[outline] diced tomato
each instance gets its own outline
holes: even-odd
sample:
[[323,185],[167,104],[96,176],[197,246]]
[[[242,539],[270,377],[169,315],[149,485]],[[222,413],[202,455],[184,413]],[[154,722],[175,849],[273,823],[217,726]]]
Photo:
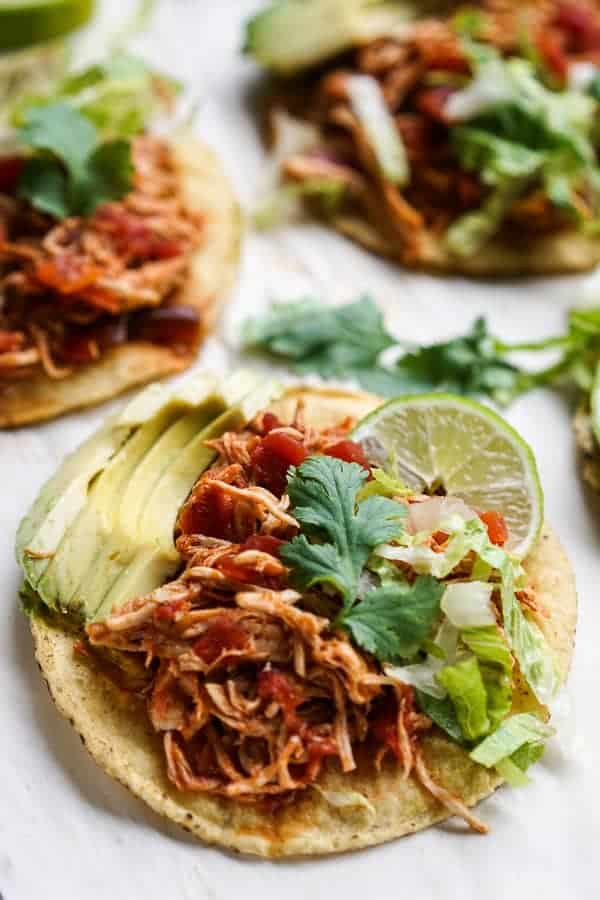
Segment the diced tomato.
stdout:
[[360,444],[350,440],[342,440],[331,446],[326,448],[324,452],[327,455],[349,463],[355,463],[370,471],[370,464]]
[[448,124],[448,119],[445,113],[445,106],[448,99],[455,91],[456,89],[450,86],[438,86],[421,90],[417,95],[415,101],[416,108],[424,115],[434,120],[443,124]]
[[12,352],[20,349],[24,342],[24,336],[22,332],[4,330],[0,329],[0,353],[5,352]]
[[284,433],[277,433],[269,432],[262,441],[262,445],[265,450],[282,460],[289,466],[299,466],[306,458],[308,453],[303,444],[294,438]]
[[276,669],[265,669],[260,674],[258,680],[258,696],[266,702],[274,701],[279,705],[282,711],[286,725],[290,730],[297,730],[302,724],[296,715],[296,709],[303,699],[291,678],[283,672]]
[[461,207],[465,209],[476,207],[481,203],[483,192],[482,186],[477,178],[465,172],[460,172],[457,176],[457,187],[458,197]]
[[490,541],[499,546],[503,546],[507,541],[509,536],[504,517],[498,512],[492,510],[479,513],[479,517],[486,527]]
[[230,616],[224,614],[216,618],[207,628],[194,645],[194,653],[209,665],[219,658],[225,651],[246,649],[248,642],[248,636],[243,627]]
[[182,534],[200,534],[221,539],[230,540],[234,538],[233,531],[233,499],[208,481],[206,481],[184,506],[178,520],[178,527]]
[[154,618],[163,622],[169,622],[173,621],[178,613],[187,608],[188,604],[186,600],[182,599],[176,599],[178,600],[165,601],[157,606],[154,612]]
[[16,156],[7,156],[0,159],[0,191],[6,193],[14,193],[25,162],[24,158]]
[[194,347],[199,338],[201,330],[201,321],[198,312],[190,306],[178,305],[179,306],[165,307],[141,311],[131,318],[130,329],[130,338],[161,344],[166,344],[183,347]]
[[286,477],[288,469],[292,466],[300,465],[308,455],[306,448],[296,439],[284,433],[271,431],[262,440],[253,452],[251,458],[258,483],[280,496],[284,493],[286,486]]
[[262,415],[261,432],[264,435],[276,428],[281,427],[281,423],[278,417],[274,414],[270,412],[267,412]]
[[252,535],[240,546],[240,552],[247,550],[255,550],[270,554],[278,558],[279,550],[284,541],[272,535]]
[[587,4],[575,2],[566,2],[559,5],[553,24],[563,32],[566,38],[566,50],[573,53],[585,53],[593,50],[600,49],[600,19],[593,9]]
[[535,45],[540,55],[543,62],[552,73],[563,82],[565,81],[568,73],[568,59],[565,53],[564,46],[564,37],[557,31],[551,28],[543,27],[538,33],[535,40]]
[[161,260],[173,258],[181,254],[182,248],[178,242],[157,235],[147,223],[118,206],[109,204],[98,209],[95,215],[95,223],[101,230],[110,235],[118,253],[128,259],[153,260]]

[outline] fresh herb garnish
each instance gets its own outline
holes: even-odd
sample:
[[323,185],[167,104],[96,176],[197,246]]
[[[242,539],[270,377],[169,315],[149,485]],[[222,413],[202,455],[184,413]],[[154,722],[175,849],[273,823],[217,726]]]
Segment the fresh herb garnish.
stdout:
[[317,372],[325,377],[347,377],[358,371],[368,371],[377,367],[380,353],[397,342],[386,331],[381,313],[370,298],[362,297],[356,301],[340,307],[328,307],[315,299],[304,299],[296,302],[275,304],[266,315],[249,320],[244,324],[243,339],[245,348],[265,353],[292,363],[295,370],[301,373]]
[[288,490],[294,515],[301,524],[301,533],[280,549],[281,557],[292,570],[294,583],[303,590],[319,585],[326,586],[340,595],[341,607],[334,624],[349,631],[356,643],[382,660],[390,661],[414,655],[430,632],[439,611],[444,586],[431,576],[419,576],[412,585],[400,580],[370,590],[362,599],[358,598],[360,577],[369,557],[376,546],[399,535],[407,511],[402,505],[382,496],[370,496],[360,502],[359,493],[367,478],[367,472],[358,465],[322,455],[310,458],[290,475]]
[[[367,478],[367,471],[355,463],[346,463],[333,457],[315,456],[309,458],[290,475],[288,490],[294,515],[302,527],[302,533],[281,549],[282,559],[293,568],[296,582],[303,589],[319,584],[329,584],[341,595],[345,609],[350,608],[356,599],[359,579],[368,558],[375,547],[399,534],[406,514],[405,507],[385,497],[373,496],[357,504],[357,494]],[[309,537],[321,542],[310,544]]]
[[26,164],[20,180],[19,193],[41,211],[61,219],[73,215],[89,215],[100,204],[121,198],[130,190],[133,170],[130,143],[120,138],[102,142],[95,127],[90,120],[66,104],[55,103],[29,110],[22,126],[17,133],[18,142],[33,149],[34,154]]
[[[446,342],[408,349],[406,344],[396,339],[386,330],[381,313],[370,297],[363,297],[353,303],[333,308],[313,300],[275,305],[266,315],[247,321],[244,330],[244,344],[247,349],[262,352],[289,363],[299,373],[316,373],[324,377],[352,378],[364,388],[385,396],[394,396],[400,393],[440,389],[465,394],[488,395],[500,403],[506,402],[523,389],[523,373],[498,352],[498,343],[489,332],[484,319],[477,319],[469,333]],[[382,359],[382,352],[392,347],[406,351],[394,361],[387,363]]]
[[417,576],[413,583],[398,581],[373,589],[359,602],[341,617],[341,623],[351,634],[356,643],[373,654],[380,660],[391,661],[413,657],[430,634],[434,622],[439,616],[440,604],[445,585],[430,575]]
[[[245,345],[247,349],[265,353],[289,364],[296,372],[317,374],[327,378],[351,378],[366,389],[387,396],[431,390],[444,390],[461,394],[489,397],[500,405],[506,405],[521,394],[535,387],[571,385],[589,393],[600,357],[600,308],[574,309],[570,311],[566,333],[534,342],[513,344],[502,342],[490,333],[484,318],[477,318],[469,332],[448,341],[407,349],[407,343],[395,338],[386,330],[381,313],[369,296],[341,307],[332,308],[313,300],[277,305],[264,315],[245,324]],[[518,351],[537,352],[555,351],[558,357],[551,365],[534,371],[524,369],[514,364],[512,354]],[[392,348],[400,354],[393,362],[382,359],[382,352]]]

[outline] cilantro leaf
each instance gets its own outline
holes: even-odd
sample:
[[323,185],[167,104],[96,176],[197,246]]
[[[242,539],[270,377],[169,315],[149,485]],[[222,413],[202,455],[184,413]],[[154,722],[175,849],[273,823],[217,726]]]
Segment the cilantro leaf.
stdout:
[[40,210],[60,218],[70,215],[89,214],[101,203],[120,198],[130,190],[132,174],[131,149],[128,142],[120,139],[99,143],[97,128],[87,118],[65,103],[55,103],[40,107],[35,107],[29,110],[17,135],[19,141],[37,151],[27,162],[20,180],[19,193]]
[[51,159],[33,157],[27,163],[21,175],[19,187],[19,194],[27,199],[37,209],[58,219],[66,218],[69,213],[69,206],[67,196],[67,178],[63,169],[59,163]]
[[520,391],[522,375],[519,369],[501,356],[496,347],[496,342],[487,327],[485,319],[479,317],[474,323],[470,332],[454,339],[422,347],[398,360],[394,371],[402,373],[422,389],[437,388],[466,395],[487,395],[500,402],[505,402]]
[[90,189],[90,195],[83,203],[83,209],[85,213],[91,213],[98,205],[121,198],[130,190],[133,176],[133,166],[131,156],[131,147],[128,141],[120,138],[102,143],[93,153],[88,160],[87,182]]
[[395,342],[385,329],[382,315],[373,301],[365,296],[352,303],[338,307],[328,307],[316,300],[307,299],[289,303],[275,304],[267,314],[247,321],[243,329],[243,341],[246,349],[262,352],[291,362],[296,371],[302,373],[317,372],[326,377],[349,377],[357,370],[376,367],[380,353]]
[[[357,496],[367,477],[367,471],[355,463],[347,463],[329,456],[314,456],[309,458],[290,474],[288,489],[293,513],[302,527],[302,533],[281,549],[282,560],[292,568],[295,582],[302,589],[321,583],[331,584],[341,594],[344,607],[349,608],[355,601],[359,579],[363,568],[374,547],[389,540],[399,533],[406,511],[403,506],[385,497],[371,496],[358,505]],[[320,542],[311,544],[308,537]]]
[[342,615],[339,623],[351,633],[355,642],[381,660],[392,661],[413,656],[430,633],[434,622],[438,617],[444,585],[432,576],[417,576],[413,584],[397,581],[371,590],[363,599]]

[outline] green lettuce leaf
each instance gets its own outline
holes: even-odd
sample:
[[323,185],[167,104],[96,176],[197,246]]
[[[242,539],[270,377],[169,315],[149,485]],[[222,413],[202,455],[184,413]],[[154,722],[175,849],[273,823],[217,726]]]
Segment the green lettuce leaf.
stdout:
[[520,195],[531,186],[541,187],[554,204],[579,218],[578,206],[574,201],[574,192],[584,189],[597,204],[600,171],[597,164],[593,133],[598,107],[596,100],[576,90],[551,91],[537,78],[535,66],[529,61],[515,58],[504,60],[493,48],[467,41],[466,45],[475,69],[474,79],[462,90],[450,96],[445,113],[458,124],[451,128],[451,146],[462,168],[477,172],[483,183],[491,189],[481,208],[458,219],[447,232],[447,241],[452,251],[462,256],[473,253],[498,230],[506,213]]
[[457,716],[454,704],[448,696],[442,699],[435,698],[418,689],[415,692],[419,706],[424,713],[429,716],[436,725],[444,731],[455,741],[460,744],[464,744],[465,740]]
[[[539,745],[554,733],[554,729],[547,725],[534,715],[527,713],[521,713],[505,719],[496,730],[482,741],[477,746],[470,754],[471,759],[488,768],[496,766],[499,762],[507,757],[511,757],[518,751],[525,747],[529,748],[522,757],[517,757],[516,765],[525,764],[532,761],[539,752]],[[531,745],[536,748],[534,751]]]
[[12,118],[15,125],[20,126],[24,124],[33,109],[53,105],[59,102],[78,112],[94,124],[104,137],[117,138],[129,138],[145,130],[150,120],[163,110],[167,110],[179,90],[179,85],[171,79],[153,70],[142,60],[132,55],[120,52],[100,62],[70,74],[55,83],[43,94],[31,94],[22,98],[12,111]]
[[490,728],[490,722],[487,712],[487,697],[486,690],[477,659],[473,656],[454,665],[443,668],[437,675],[437,679],[447,691],[456,711],[456,715],[462,734],[466,740],[472,741],[486,734]]

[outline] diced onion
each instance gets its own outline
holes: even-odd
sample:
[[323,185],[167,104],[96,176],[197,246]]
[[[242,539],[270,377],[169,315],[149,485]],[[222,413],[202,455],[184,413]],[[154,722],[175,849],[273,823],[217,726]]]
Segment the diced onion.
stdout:
[[446,689],[437,682],[436,675],[445,664],[443,661],[430,656],[426,662],[400,667],[389,665],[384,665],[384,672],[389,678],[402,684],[412,685],[424,693],[438,699],[443,699],[446,695]]
[[431,533],[435,532],[442,522],[456,514],[466,521],[476,518],[477,514],[459,498],[445,497],[433,497],[421,502],[411,503],[409,507],[408,523],[409,531],[414,534],[422,532]]
[[570,64],[568,68],[568,72],[567,79],[569,88],[577,90],[584,91],[588,88],[600,70],[594,63],[583,61]]
[[456,582],[447,586],[441,601],[441,608],[452,624],[459,628],[467,628],[491,625],[495,624],[496,620],[491,600],[492,585],[486,582],[475,581],[471,582]]

